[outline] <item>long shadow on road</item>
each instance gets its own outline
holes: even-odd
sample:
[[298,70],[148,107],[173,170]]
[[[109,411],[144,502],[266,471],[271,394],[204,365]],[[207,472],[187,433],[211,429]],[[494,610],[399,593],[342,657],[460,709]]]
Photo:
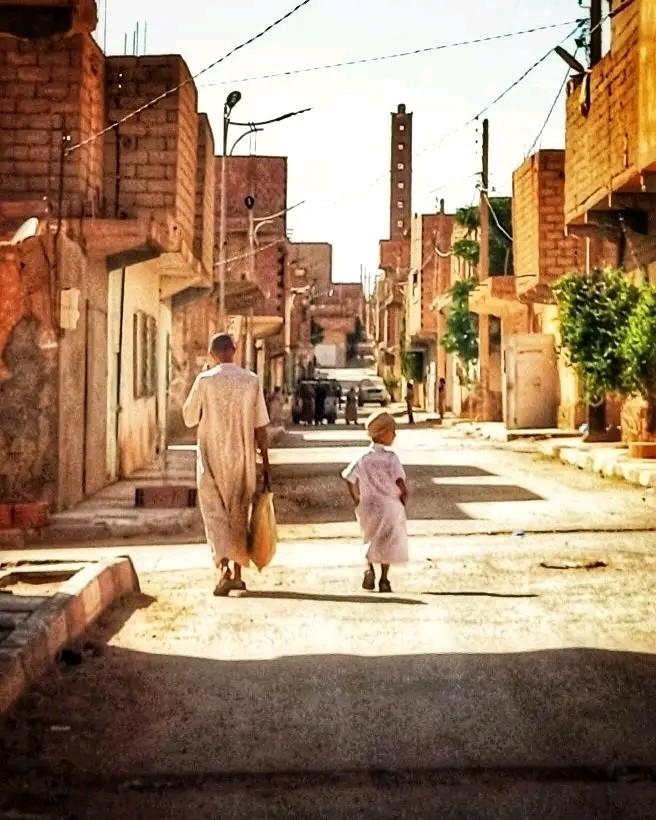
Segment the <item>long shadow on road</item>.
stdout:
[[[469,483],[468,479],[483,479],[494,475],[484,470],[470,465],[405,465],[410,498],[407,517],[414,520],[471,520],[472,516],[463,509],[463,504],[541,501],[542,497],[523,487],[512,484],[488,483]],[[278,523],[285,525],[349,522],[353,520],[353,510],[340,474],[345,465],[337,462],[296,465],[284,464],[275,465],[272,470]],[[463,484],[453,480],[463,478]]]
[[536,598],[540,596],[534,593],[498,593],[479,591],[428,591],[421,594],[442,597],[483,597],[509,599],[515,599]]
[[[57,670],[27,695],[0,728],[0,809],[72,817],[170,817],[168,807],[186,802],[181,816],[207,817],[230,816],[201,797],[206,786],[246,808],[254,790],[274,789],[276,799],[267,813],[241,816],[287,817],[294,789],[328,782],[336,789],[350,777],[355,789],[423,781],[434,790],[430,799],[447,800],[439,815],[424,812],[424,804],[410,805],[410,813],[322,815],[317,816],[427,817],[646,817],[650,814],[622,813],[633,801],[645,800],[644,788],[656,777],[656,654],[574,648],[519,652],[439,653],[440,635],[435,635],[435,653],[390,655],[316,654],[229,660],[212,657],[138,651],[108,643],[131,611],[125,608],[108,616],[103,623],[104,654],[74,669]],[[617,784],[619,776],[636,779],[619,813],[598,814],[598,791],[585,792],[576,806],[565,801],[557,810],[545,795],[550,813],[489,814],[484,810],[450,814],[445,787],[466,782],[470,799],[492,782],[500,783],[503,790],[543,785]],[[223,625],[219,616],[213,640],[195,644],[199,653],[221,652]],[[345,641],[359,626],[347,617],[341,622]],[[400,618],[394,629],[406,629],[411,648],[413,624]],[[310,629],[310,622],[292,618],[290,629]],[[254,655],[267,645],[252,632]],[[240,623],[253,621],[245,598]],[[151,601],[135,596],[135,609]],[[184,614],[171,612],[171,625]],[[385,652],[384,644],[368,648]]]
[[302,593],[279,591],[248,591],[239,596],[246,598],[289,600],[298,600],[341,603],[374,604],[426,605],[422,601],[384,595],[337,595]]

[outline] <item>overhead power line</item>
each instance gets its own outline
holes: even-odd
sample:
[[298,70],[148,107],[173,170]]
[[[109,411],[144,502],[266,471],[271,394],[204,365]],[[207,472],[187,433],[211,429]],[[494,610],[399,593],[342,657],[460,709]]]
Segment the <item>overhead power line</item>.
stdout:
[[334,63],[311,66],[272,73],[207,83],[203,83],[200,87],[205,88],[228,85],[287,77],[316,72],[357,66],[431,53],[444,50],[502,40],[572,25],[581,22],[575,19],[563,22],[544,25],[522,30],[497,34],[466,40],[418,48],[411,50],[382,55],[378,55]]
[[301,0],[294,7],[253,36],[233,48],[225,54],[179,84],[158,95],[152,99],[96,133],[66,149],[65,155],[69,155],[80,148],[92,142],[166,98],[177,92],[232,56],[239,51],[263,37],[311,2],[311,0]]
[[[436,141],[424,147],[414,154],[413,159],[438,148],[448,140],[476,122],[486,113],[503,99],[524,81],[527,77],[553,54],[555,46],[551,46],[548,51],[526,69],[511,83],[501,92],[475,114],[445,134]],[[372,181],[361,186],[357,190],[358,194],[389,178],[391,171],[387,170]],[[322,208],[331,208],[353,198],[354,188],[350,192],[325,205],[317,203]],[[579,31],[584,21],[577,21],[576,26],[571,30],[556,45],[560,45],[568,40]]]
[[[555,108],[570,77],[570,72],[568,68],[565,74],[565,76],[557,91],[549,110],[543,123],[530,148],[527,154],[529,157],[534,151],[540,142],[540,141],[554,112]],[[575,58],[578,50],[578,49],[574,54]]]

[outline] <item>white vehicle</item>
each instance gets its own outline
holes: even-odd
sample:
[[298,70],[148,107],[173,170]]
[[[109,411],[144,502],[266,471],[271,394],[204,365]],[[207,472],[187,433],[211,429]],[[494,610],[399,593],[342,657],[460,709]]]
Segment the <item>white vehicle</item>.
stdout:
[[390,403],[390,396],[382,378],[376,376],[363,379],[360,383],[358,393],[358,403],[361,408],[365,404],[379,404],[382,408]]

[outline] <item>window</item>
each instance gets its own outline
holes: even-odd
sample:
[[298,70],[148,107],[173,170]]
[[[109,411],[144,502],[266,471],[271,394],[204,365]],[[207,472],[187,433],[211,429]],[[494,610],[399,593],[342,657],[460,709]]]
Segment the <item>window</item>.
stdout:
[[404,170],[405,168],[405,167],[404,163],[400,162],[398,163],[397,164],[397,170]]
[[133,390],[135,398],[145,398],[155,395],[157,388],[157,324],[155,318],[139,311],[133,315]]
[[404,124],[400,124],[399,127],[399,131],[403,132],[404,130],[405,132],[405,126]]
[[405,186],[404,182],[401,181],[397,183],[397,188],[402,190]]
[[397,147],[399,151],[403,151],[405,148],[405,144],[403,143],[398,143]]
[[399,201],[401,200],[397,201],[397,207],[398,209],[402,209],[404,208],[404,204],[403,201]]
[[403,220],[397,220],[397,222],[396,224],[398,228],[402,229],[404,225],[404,224]]

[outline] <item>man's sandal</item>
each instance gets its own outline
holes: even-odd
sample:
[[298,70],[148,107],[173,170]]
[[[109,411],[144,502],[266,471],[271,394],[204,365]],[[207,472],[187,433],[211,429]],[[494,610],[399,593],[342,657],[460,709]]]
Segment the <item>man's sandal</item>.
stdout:
[[246,586],[244,580],[236,580],[228,576],[223,576],[215,587],[213,594],[216,597],[227,597],[231,591],[246,591]]

